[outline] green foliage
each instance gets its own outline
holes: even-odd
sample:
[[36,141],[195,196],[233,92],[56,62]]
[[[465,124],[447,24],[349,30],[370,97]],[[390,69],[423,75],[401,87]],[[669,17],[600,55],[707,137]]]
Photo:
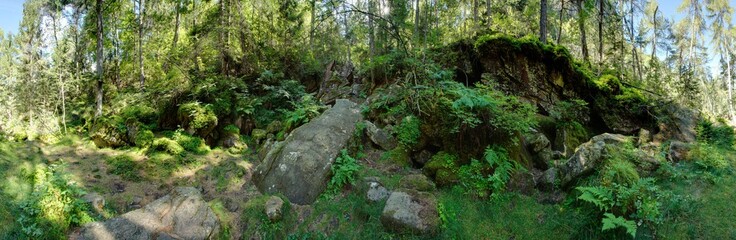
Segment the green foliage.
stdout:
[[582,192],[578,199],[592,204],[597,207],[602,217],[601,221],[604,231],[622,227],[630,234],[634,237],[637,231],[638,226],[645,224],[651,225],[660,223],[662,220],[660,197],[662,193],[659,188],[655,184],[655,180],[651,178],[642,178],[631,184],[620,184],[614,183],[610,186],[598,186],[586,187],[582,186],[575,189]]
[[140,130],[135,138],[135,145],[142,148],[145,147],[150,147],[153,143],[155,137],[152,131],[150,130]]
[[421,136],[421,121],[413,115],[411,115],[404,118],[399,125],[395,127],[394,132],[396,133],[399,143],[403,145],[408,148],[412,148],[418,144]]
[[191,102],[180,105],[178,112],[179,118],[183,120],[187,126],[186,127],[190,128],[196,131],[197,130],[213,127],[217,125],[218,119],[215,113],[210,105],[203,105],[198,102]]
[[346,185],[352,185],[355,180],[355,176],[357,172],[361,168],[356,159],[350,156],[349,155],[346,149],[342,149],[339,156],[336,158],[335,162],[331,167],[332,176],[328,184],[328,188],[327,192],[331,194],[336,194]]
[[134,106],[129,106],[122,109],[119,114],[123,120],[127,121],[129,119],[133,119],[147,125],[154,125],[158,119],[158,112],[154,109],[150,107],[143,105],[132,105]]
[[602,222],[603,225],[602,230],[605,231],[615,229],[621,227],[625,229],[627,233],[634,237],[636,236],[636,231],[637,229],[636,222],[630,220],[626,220],[626,219],[622,217],[616,216],[610,213],[605,213]]
[[404,145],[400,145],[395,148],[391,150],[386,152],[381,156],[381,160],[388,161],[393,164],[400,167],[411,167],[411,160],[410,151]]
[[703,143],[697,143],[690,152],[690,156],[695,162],[698,166],[708,171],[715,173],[722,173],[727,170],[732,169],[732,162],[724,152],[718,145],[714,145]]
[[604,74],[599,77],[600,78],[594,79],[592,80],[595,85],[598,89],[605,91],[603,92],[612,93],[617,92],[622,87],[620,81],[616,76],[609,74]]
[[108,173],[118,175],[124,179],[130,181],[139,181],[143,178],[139,175],[142,168],[140,164],[132,159],[130,156],[124,154],[108,158],[106,161],[108,168]]
[[579,128],[583,126],[580,124],[586,121],[588,111],[587,102],[579,99],[573,99],[569,101],[560,101],[551,109],[550,113],[550,117],[556,120],[558,126],[564,128],[568,129],[573,128]]
[[312,119],[318,116],[326,107],[318,102],[312,95],[303,95],[300,100],[296,102],[292,102],[293,110],[289,111],[285,111],[285,122],[284,131],[287,132],[298,127],[303,124],[307,123]]
[[240,134],[240,130],[236,125],[230,124],[223,128],[223,132],[229,134],[239,135]]
[[87,204],[79,198],[85,193],[83,189],[77,186],[75,182],[69,180],[68,176],[63,175],[57,170],[58,166],[54,165],[49,166],[39,165],[27,176],[33,184],[33,189],[29,197],[19,203],[20,214],[17,219],[22,229],[23,238],[40,239],[63,239],[69,229],[94,221],[89,213]]
[[173,140],[186,151],[191,152],[198,155],[208,154],[211,150],[206,144],[203,139],[195,136],[192,136],[180,130],[177,130],[172,137],[172,141]]
[[698,124],[696,128],[697,136],[699,141],[715,145],[715,146],[726,149],[731,149],[733,148],[735,136],[734,129],[726,124],[722,121],[716,124],[706,120],[701,120]]
[[482,198],[490,197],[496,198],[505,191],[506,183],[510,180],[512,173],[526,170],[517,162],[510,159],[507,152],[504,148],[496,146],[486,148],[483,162],[473,159],[469,165],[460,166],[459,172],[460,182],[466,188],[466,193]]

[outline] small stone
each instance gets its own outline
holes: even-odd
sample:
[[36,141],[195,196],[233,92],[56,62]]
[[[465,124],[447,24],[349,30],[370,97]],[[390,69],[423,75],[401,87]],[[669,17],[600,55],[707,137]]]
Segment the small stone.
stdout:
[[90,203],[91,205],[98,214],[102,214],[104,212],[105,200],[101,195],[95,192],[91,192],[84,195],[82,198],[86,203]]
[[271,196],[267,201],[265,205],[265,212],[271,222],[277,222],[282,219],[282,211],[284,203],[284,201],[279,197],[275,196]]
[[388,190],[379,183],[377,182],[369,182],[368,185],[369,188],[366,196],[369,201],[373,202],[377,202],[387,198],[390,194]]

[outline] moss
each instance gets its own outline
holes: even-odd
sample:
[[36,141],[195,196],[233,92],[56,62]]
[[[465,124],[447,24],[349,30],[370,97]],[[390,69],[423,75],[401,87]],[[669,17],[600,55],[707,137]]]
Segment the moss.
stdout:
[[179,143],[171,139],[167,138],[159,138],[154,140],[152,146],[152,150],[157,151],[163,151],[173,155],[179,155],[183,154],[185,150],[184,149]]
[[240,133],[240,129],[236,126],[232,124],[228,125],[223,128],[223,132],[227,134],[239,135]]
[[639,181],[640,177],[636,169],[635,165],[626,159],[623,159],[619,157],[615,157],[608,160],[601,174],[601,184],[605,186],[611,186],[615,183],[616,184],[624,184],[629,185]]
[[403,167],[407,167],[411,166],[411,161],[410,152],[403,146],[399,146],[394,149],[390,151],[384,153],[381,157],[382,160],[390,162],[398,166]]
[[257,142],[265,139],[268,133],[266,130],[260,129],[253,129],[251,133],[251,138],[252,140]]
[[135,145],[139,147],[149,147],[151,146],[153,142],[155,137],[152,131],[150,130],[141,130],[143,131],[139,131],[135,138]]
[[283,125],[281,121],[272,121],[266,128],[266,132],[269,133],[273,133],[275,134],[281,131],[283,127]]
[[158,118],[158,114],[156,110],[150,107],[142,105],[136,105],[132,106],[128,106],[122,109],[120,113],[121,118],[126,120],[131,119],[135,119],[135,120],[147,125],[155,124]]
[[605,74],[600,77],[592,80],[595,86],[600,90],[610,93],[618,91],[621,87],[621,85],[620,80],[616,76],[608,74]]
[[456,182],[459,178],[455,170],[458,168],[458,158],[456,155],[445,152],[439,152],[434,155],[430,161],[425,164],[422,170],[427,176],[434,178],[435,183],[439,186],[448,186]]
[[184,150],[200,155],[207,154],[212,150],[205,143],[203,139],[195,136],[191,136],[185,133],[181,132],[176,132],[172,139],[178,143]]
[[412,174],[403,177],[399,183],[400,188],[413,189],[419,191],[433,191],[436,189],[435,184],[428,179],[425,175],[421,174]]

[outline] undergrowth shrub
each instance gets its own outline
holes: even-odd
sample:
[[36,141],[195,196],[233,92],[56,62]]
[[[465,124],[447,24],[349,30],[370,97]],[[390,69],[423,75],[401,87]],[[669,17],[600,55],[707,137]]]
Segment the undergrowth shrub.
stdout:
[[204,140],[200,137],[192,136],[184,132],[181,129],[176,131],[172,137],[172,141],[173,140],[186,151],[199,155],[208,154],[211,150],[206,144]]
[[355,158],[351,157],[348,153],[346,149],[342,149],[339,156],[336,158],[335,163],[331,167],[331,171],[333,175],[330,180],[328,184],[327,192],[331,195],[337,194],[344,186],[353,184],[355,180],[356,173],[360,170],[360,166]]
[[211,105],[206,104],[204,105],[198,102],[191,102],[180,105],[178,112],[178,116],[181,121],[185,124],[185,128],[197,131],[208,128],[212,128],[217,125],[218,119]]
[[709,121],[705,120],[701,120],[698,124],[696,128],[697,136],[699,141],[707,143],[712,144],[718,147],[728,149],[732,149],[733,147],[735,136],[734,129],[726,124],[724,119],[720,119],[718,123],[715,124]]
[[33,189],[29,197],[20,202],[20,214],[17,218],[17,222],[20,224],[22,233],[26,238],[33,239],[64,239],[68,230],[74,227],[95,221],[90,212],[87,204],[80,198],[85,194],[84,190],[66,176],[57,171],[58,165],[54,165],[46,166],[42,164],[36,167],[34,172],[29,173],[28,177],[33,184]]
[[691,159],[701,168],[712,173],[720,174],[732,168],[731,161],[723,150],[718,147],[718,145],[714,145],[700,142],[700,143],[696,144],[690,152]]
[[326,109],[326,106],[321,104],[311,95],[303,95],[299,101],[292,101],[293,110],[283,110],[285,116],[284,127],[283,132],[289,132],[294,129],[316,117],[319,116],[322,110]]
[[142,148],[146,147],[150,147],[153,143],[155,137],[152,131],[150,130],[143,130],[138,132],[137,136],[135,138],[135,145]]
[[413,115],[409,115],[403,119],[399,125],[394,128],[394,132],[395,132],[397,136],[398,142],[408,148],[411,148],[417,145],[421,136],[421,121]]
[[507,182],[510,180],[512,173],[519,171],[525,171],[522,165],[515,161],[509,158],[508,153],[504,148],[496,146],[491,146],[486,148],[483,161],[472,159],[470,164],[459,167],[459,171],[460,182],[466,190],[466,194],[468,194],[482,198],[492,197],[496,198],[505,191]]

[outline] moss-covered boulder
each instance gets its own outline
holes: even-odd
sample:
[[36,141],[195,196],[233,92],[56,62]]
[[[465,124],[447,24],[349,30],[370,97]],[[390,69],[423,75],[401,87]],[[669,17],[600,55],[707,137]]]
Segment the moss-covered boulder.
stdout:
[[120,125],[118,122],[113,119],[105,118],[100,118],[95,123],[90,131],[90,139],[94,142],[97,147],[104,148],[116,148],[126,146],[128,145],[128,137],[126,128],[124,125]]
[[218,123],[218,118],[210,105],[203,105],[198,102],[191,102],[180,105],[177,115],[182,127],[190,134],[202,137],[208,137],[210,133],[214,130]]
[[428,179],[424,174],[411,174],[401,178],[399,182],[399,187],[402,188],[411,189],[419,191],[433,191],[436,189],[435,184]]
[[457,162],[458,158],[456,155],[444,152],[439,152],[432,157],[430,161],[426,163],[422,169],[423,173],[433,179],[437,186],[447,186],[457,182],[459,178],[456,171],[459,167]]

